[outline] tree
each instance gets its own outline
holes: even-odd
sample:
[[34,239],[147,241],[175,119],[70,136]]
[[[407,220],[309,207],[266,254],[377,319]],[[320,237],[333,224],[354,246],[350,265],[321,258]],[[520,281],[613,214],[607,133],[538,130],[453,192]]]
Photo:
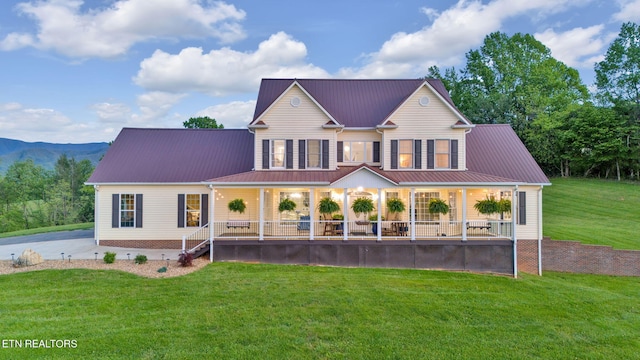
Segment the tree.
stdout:
[[623,24],[617,38],[612,42],[605,55],[605,59],[595,65],[596,79],[596,84],[598,91],[598,99],[605,106],[612,106],[618,115],[627,119],[626,132],[624,141],[631,154],[631,162],[628,169],[632,177],[637,176],[640,169],[640,28],[638,24],[628,22]]
[[470,51],[466,54],[467,64],[458,76],[453,68],[446,70],[444,76],[438,76],[441,72],[436,68],[430,68],[429,75],[441,78],[451,91],[452,98],[460,110],[475,123],[509,123],[524,141],[532,121],[542,114],[548,114],[564,108],[573,103],[580,103],[589,98],[588,90],[581,81],[578,72],[552,57],[549,49],[530,35],[518,33],[510,37],[503,33],[496,32],[485,37],[483,44],[479,49]]
[[192,117],[187,121],[183,122],[183,127],[191,129],[205,129],[209,128],[214,129],[218,128],[219,129],[223,129],[225,125],[221,124],[217,124],[216,120],[208,117],[207,115],[203,117]]
[[32,159],[28,160],[19,162],[14,162],[8,169],[4,180],[8,197],[8,204],[17,204],[20,208],[23,219],[24,228],[28,229],[31,225],[30,223],[32,212],[31,200],[44,200],[46,184],[50,180],[50,175],[40,166],[35,165]]

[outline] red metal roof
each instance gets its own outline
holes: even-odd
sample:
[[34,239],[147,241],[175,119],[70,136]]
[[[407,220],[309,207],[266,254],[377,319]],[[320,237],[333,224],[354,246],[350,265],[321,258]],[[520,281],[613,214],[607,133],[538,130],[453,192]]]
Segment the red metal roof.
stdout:
[[466,136],[466,146],[467,166],[468,170],[516,180],[527,183],[540,184],[550,184],[549,180],[509,124],[498,124],[496,125],[476,125]]
[[207,179],[251,170],[253,166],[253,151],[254,145],[253,134],[244,129],[150,129],[124,128],[120,133],[94,171],[86,183],[161,183],[200,182]]
[[301,86],[339,123],[348,127],[367,127],[372,128],[380,124],[426,81],[457,111],[446,89],[439,79],[411,79],[375,80],[317,79],[262,79],[253,120],[255,122],[278,97],[282,95],[284,91],[296,81]]

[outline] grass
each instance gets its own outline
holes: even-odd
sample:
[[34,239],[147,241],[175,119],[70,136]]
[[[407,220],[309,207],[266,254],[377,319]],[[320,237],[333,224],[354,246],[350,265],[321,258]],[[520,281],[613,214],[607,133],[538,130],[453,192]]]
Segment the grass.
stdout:
[[543,190],[543,231],[545,236],[549,236],[555,240],[576,240],[586,244],[609,245],[617,249],[640,249],[640,183],[629,183],[590,179],[566,179],[556,178],[551,180],[553,185]]
[[636,335],[640,324],[640,278],[548,273],[543,277],[525,275],[516,280],[506,277],[432,271],[294,266],[230,263],[216,263],[182,278],[147,279],[115,271],[51,270],[0,276],[0,333],[3,339],[66,339],[78,341],[75,349],[34,349],[0,348],[1,358],[107,358],[172,359],[197,358],[293,358],[404,359],[431,358],[435,359],[464,358],[488,359],[563,358],[595,359],[636,358],[640,352],[640,338]]
[[0,238],[3,238],[19,236],[30,235],[42,233],[56,232],[61,231],[81,230],[92,229],[95,223],[91,222],[89,223],[85,223],[64,225],[56,226],[44,227],[22,230],[10,232],[0,233]]

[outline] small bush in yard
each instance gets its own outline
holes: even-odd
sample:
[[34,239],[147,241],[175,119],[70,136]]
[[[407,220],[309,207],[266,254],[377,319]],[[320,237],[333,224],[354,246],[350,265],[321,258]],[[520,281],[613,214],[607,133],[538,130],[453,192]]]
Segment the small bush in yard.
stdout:
[[147,260],[148,260],[146,255],[138,254],[135,258],[134,260],[135,264],[143,264],[147,262]]
[[115,262],[116,254],[117,253],[111,252],[105,252],[103,259],[105,263],[110,264]]
[[179,256],[178,261],[179,265],[183,267],[185,267],[192,266],[193,258],[193,254],[192,254],[188,252],[182,252]]

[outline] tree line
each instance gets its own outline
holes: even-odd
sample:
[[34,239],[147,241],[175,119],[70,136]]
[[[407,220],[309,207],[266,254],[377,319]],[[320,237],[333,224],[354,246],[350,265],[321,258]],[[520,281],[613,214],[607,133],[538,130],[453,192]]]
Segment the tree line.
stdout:
[[498,32],[488,35],[479,49],[471,50],[466,54],[466,65],[463,69],[430,67],[426,76],[441,79],[449,91],[454,103],[475,124],[510,124],[548,176],[580,176],[638,180],[640,173],[640,27],[634,23],[624,23],[618,36],[609,47],[603,60],[594,65],[596,81],[591,90],[584,84],[576,70],[553,58],[549,49],[529,34],[516,34],[511,36]]
[[57,160],[53,170],[45,170],[42,166],[36,165],[32,159],[14,162],[8,169],[5,175],[0,177],[0,232],[6,232],[39,227],[89,222],[94,221],[94,194],[93,187],[83,185],[94,170],[92,163],[88,160],[77,161],[62,154]]

